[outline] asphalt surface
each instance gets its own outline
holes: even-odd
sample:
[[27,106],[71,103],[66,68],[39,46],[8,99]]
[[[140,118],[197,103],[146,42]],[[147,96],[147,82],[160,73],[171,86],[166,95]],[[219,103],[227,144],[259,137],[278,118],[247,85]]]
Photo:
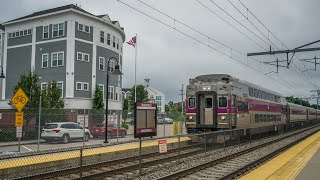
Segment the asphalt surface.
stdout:
[[320,150],[318,150],[318,151],[311,159],[300,173],[296,178],[296,180],[310,180],[314,179],[314,180],[318,179],[319,180],[320,178],[320,171],[319,173],[320,167]]
[[[91,138],[88,142],[83,143],[82,141],[73,141],[66,144],[59,142],[45,143],[42,139],[39,146],[39,150],[59,149],[62,148],[76,147],[84,145],[89,145],[102,144],[104,143],[104,139],[105,138],[102,137],[98,138],[94,138],[96,139]],[[18,151],[19,145],[18,147],[18,142],[10,142],[6,143],[0,143],[0,154],[10,153]],[[24,152],[37,151],[38,147],[37,141],[23,141],[25,142],[21,142],[20,148],[20,152]],[[157,128],[158,130],[158,137],[172,136],[172,124],[158,124]],[[128,135],[124,138],[118,137],[112,137],[109,141],[110,143],[115,142],[122,142],[129,141],[134,139],[133,134],[133,126],[129,126],[128,133]],[[28,143],[26,144],[23,143]]]

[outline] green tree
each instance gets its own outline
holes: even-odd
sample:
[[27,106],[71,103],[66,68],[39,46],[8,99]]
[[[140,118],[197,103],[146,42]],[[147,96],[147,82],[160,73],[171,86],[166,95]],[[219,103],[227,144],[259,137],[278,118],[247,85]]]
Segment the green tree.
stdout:
[[92,107],[93,109],[93,118],[96,124],[102,124],[104,120],[105,110],[104,110],[103,93],[101,89],[100,89],[98,85],[96,85],[94,94]]
[[165,111],[167,114],[170,110],[170,106],[169,105],[165,105]]
[[129,107],[129,102],[128,98],[125,98],[123,101],[122,117],[126,122],[126,120],[128,115]]
[[53,82],[50,82],[45,90],[42,90],[42,98],[41,105],[43,110],[42,111],[41,121],[43,126],[46,122],[62,122],[66,120],[65,116],[64,105],[64,101],[62,97],[61,90],[58,86],[56,81],[51,81]]
[[[148,101],[148,93],[145,89],[144,85],[140,84],[139,85],[138,84],[136,88],[137,90],[137,95],[136,93],[137,98],[137,102],[144,102]],[[130,91],[131,96],[129,97],[129,101],[130,109],[134,109],[135,99],[135,87],[133,86]]]

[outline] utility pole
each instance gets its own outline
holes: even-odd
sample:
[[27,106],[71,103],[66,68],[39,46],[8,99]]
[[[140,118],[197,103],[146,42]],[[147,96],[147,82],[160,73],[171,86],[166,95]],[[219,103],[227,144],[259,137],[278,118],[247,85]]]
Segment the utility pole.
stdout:
[[318,108],[319,104],[318,106],[319,102],[319,98],[320,90],[312,90],[309,92],[316,92],[317,94],[317,108],[316,119],[318,119],[318,114],[319,106]]
[[181,113],[183,117],[184,113],[184,104],[183,106],[184,102],[184,84],[182,84],[181,94],[178,95],[181,95],[182,100],[181,98],[182,102],[181,100],[182,107],[182,109]]

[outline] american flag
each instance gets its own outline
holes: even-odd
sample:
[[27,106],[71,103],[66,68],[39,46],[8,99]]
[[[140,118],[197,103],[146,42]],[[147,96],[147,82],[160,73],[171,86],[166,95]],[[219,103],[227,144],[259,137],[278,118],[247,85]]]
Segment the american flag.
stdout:
[[130,42],[127,42],[128,44],[133,46],[134,48],[136,44],[136,36],[133,37],[133,38],[128,41]]

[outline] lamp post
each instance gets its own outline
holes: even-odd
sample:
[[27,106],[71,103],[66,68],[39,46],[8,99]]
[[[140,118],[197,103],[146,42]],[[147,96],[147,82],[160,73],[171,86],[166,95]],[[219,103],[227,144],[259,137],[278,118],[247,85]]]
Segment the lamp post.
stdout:
[[114,57],[112,57],[108,59],[107,62],[106,70],[107,70],[106,86],[105,90],[106,88],[106,114],[105,131],[105,139],[104,143],[108,143],[108,130],[107,132],[108,124],[108,97],[109,99],[108,95],[109,77],[109,62],[112,60],[114,60],[116,63],[115,67],[113,71],[111,73],[115,75],[122,75],[122,71],[121,73],[120,68],[118,62],[118,60]]

